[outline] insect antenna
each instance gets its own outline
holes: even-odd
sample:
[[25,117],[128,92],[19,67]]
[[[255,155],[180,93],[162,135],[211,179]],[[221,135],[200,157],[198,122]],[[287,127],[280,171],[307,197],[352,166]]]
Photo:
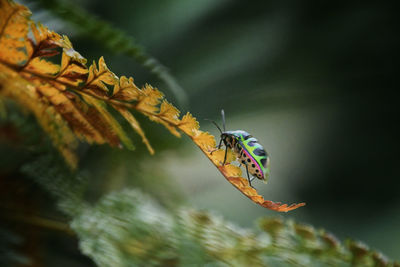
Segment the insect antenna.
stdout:
[[222,120],[224,132],[226,131],[225,124],[225,114],[223,109],[221,110]]
[[209,121],[210,121],[217,127],[221,134],[223,133],[221,129],[215,121],[208,119],[203,119]]

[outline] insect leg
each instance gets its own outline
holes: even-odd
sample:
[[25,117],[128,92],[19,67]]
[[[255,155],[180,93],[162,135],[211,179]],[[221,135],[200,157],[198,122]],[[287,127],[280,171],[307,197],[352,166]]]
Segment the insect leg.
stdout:
[[211,156],[212,154],[212,153],[220,149],[222,145],[222,141],[224,140],[220,139],[219,146],[218,144],[217,148],[213,149],[210,153]]
[[227,145],[225,151],[224,161],[222,165],[224,166],[226,162],[228,147]]
[[218,148],[219,150],[221,148],[223,139],[221,138],[219,143]]
[[247,163],[246,165],[245,163],[247,175],[248,181],[250,186],[254,188],[251,184],[251,181],[255,178],[251,179],[250,180],[248,169]]

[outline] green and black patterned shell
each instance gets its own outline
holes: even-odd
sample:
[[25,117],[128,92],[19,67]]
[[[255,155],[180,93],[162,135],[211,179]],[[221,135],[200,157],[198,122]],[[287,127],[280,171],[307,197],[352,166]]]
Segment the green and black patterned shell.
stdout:
[[221,134],[221,138],[223,138],[225,145],[231,148],[235,153],[239,161],[243,164],[247,165],[250,174],[255,177],[266,182],[268,181],[270,169],[269,166],[270,161],[267,153],[261,144],[259,144],[257,139],[253,137],[248,133],[244,131],[240,130],[235,131],[227,131]]

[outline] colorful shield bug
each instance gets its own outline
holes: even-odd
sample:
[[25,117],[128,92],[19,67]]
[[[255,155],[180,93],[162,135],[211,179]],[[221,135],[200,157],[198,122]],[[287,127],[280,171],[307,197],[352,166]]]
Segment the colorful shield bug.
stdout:
[[[220,140],[218,147],[220,149],[223,141],[225,148],[225,153],[223,165],[225,165],[228,148],[232,149],[240,163],[246,167],[247,177],[251,187],[251,182],[255,177],[261,180],[266,183],[268,181],[270,170],[270,160],[268,155],[264,148],[258,143],[257,139],[253,137],[248,133],[242,130],[226,131],[225,126],[225,119],[224,110],[221,110],[222,119],[223,125],[223,132],[221,129],[217,124],[217,123],[211,120],[212,123],[218,128],[221,133]],[[249,172],[253,176],[250,180]]]

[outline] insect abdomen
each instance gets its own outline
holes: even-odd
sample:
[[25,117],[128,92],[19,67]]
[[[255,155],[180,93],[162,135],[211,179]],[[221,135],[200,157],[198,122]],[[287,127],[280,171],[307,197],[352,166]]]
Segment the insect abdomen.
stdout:
[[[246,163],[251,174],[261,180],[267,181],[269,174],[269,161],[268,156],[262,145],[259,144],[257,139],[253,137],[249,136],[243,136],[240,141],[240,143],[243,148],[243,150],[247,152],[247,157],[250,158],[250,163],[247,158]],[[243,160],[241,158],[241,163]]]
[[264,179],[264,176],[262,168],[258,162],[254,159],[250,152],[246,150],[247,149],[243,147],[241,152],[238,156],[239,159],[242,164],[246,164],[249,172],[252,176],[256,177],[259,179]]

